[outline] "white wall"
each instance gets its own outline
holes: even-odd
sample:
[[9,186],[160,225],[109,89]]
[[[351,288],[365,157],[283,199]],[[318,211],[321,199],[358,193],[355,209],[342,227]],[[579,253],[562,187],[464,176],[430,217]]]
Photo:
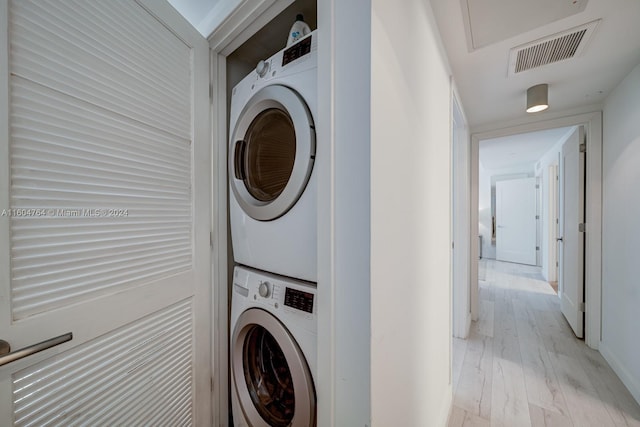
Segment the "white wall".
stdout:
[[[429,1],[407,0],[400,6],[387,0],[372,0],[371,107],[371,412],[373,426],[445,426],[452,397],[450,374],[451,344],[450,307],[451,220],[450,203],[450,80]],[[348,17],[354,21],[360,20],[362,12]]]
[[640,334],[638,330],[638,308],[640,304],[640,287],[638,261],[640,250],[640,228],[637,223],[640,216],[640,146],[640,67],[639,64],[608,97],[605,103],[603,129],[603,204],[602,299],[603,307],[601,352],[636,398],[640,402]]

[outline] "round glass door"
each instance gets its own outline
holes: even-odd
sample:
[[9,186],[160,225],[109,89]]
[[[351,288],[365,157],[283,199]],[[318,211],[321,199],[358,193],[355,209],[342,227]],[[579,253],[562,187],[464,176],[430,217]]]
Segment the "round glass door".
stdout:
[[244,161],[246,165],[246,172],[244,178],[244,183],[250,195],[261,202],[272,202],[281,194],[289,180],[294,167],[296,148],[296,139],[294,127],[290,117],[285,111],[275,108],[271,108],[262,112],[253,120],[246,133],[245,140],[246,144],[245,149]]
[[291,373],[283,352],[271,334],[260,326],[255,326],[246,334],[243,352],[243,363],[245,380],[253,405],[261,416],[270,426],[279,427],[285,427],[289,425],[295,412],[295,397]]
[[312,116],[302,98],[294,91],[284,86],[274,85],[259,90],[249,101],[240,114],[230,141],[229,157],[230,185],[237,202],[248,215],[257,220],[266,221],[275,219],[285,214],[298,200],[305,188],[312,171],[315,155],[315,133]]
[[234,331],[231,352],[231,366],[236,395],[248,424],[255,426],[267,425],[271,426],[314,427],[316,422],[315,411],[316,404],[314,385],[305,358],[295,341],[286,329],[274,316],[263,310],[255,308],[243,312],[239,318]]

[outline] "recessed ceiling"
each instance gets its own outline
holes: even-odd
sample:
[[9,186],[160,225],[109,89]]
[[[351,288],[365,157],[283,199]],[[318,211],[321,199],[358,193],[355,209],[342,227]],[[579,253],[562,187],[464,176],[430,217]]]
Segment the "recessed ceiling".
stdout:
[[539,27],[581,12],[585,9],[589,0],[461,0],[462,4],[470,50],[477,49]]
[[564,127],[497,138],[481,140],[479,148],[479,156],[480,162],[485,169],[493,171],[518,168],[533,171],[536,162],[555,145],[567,136],[572,131],[573,127]]

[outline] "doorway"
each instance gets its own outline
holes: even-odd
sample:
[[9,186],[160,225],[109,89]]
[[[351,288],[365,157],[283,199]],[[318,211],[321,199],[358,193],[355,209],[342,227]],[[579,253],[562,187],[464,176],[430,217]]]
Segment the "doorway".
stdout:
[[[587,136],[586,149],[590,154],[587,158],[585,175],[587,190],[587,197],[590,201],[585,210],[585,220],[589,225],[589,232],[585,234],[585,299],[590,310],[585,314],[585,342],[591,347],[597,349],[600,339],[601,298],[600,294],[601,286],[600,274],[601,270],[600,256],[601,252],[601,165],[602,161],[601,148],[602,142],[601,131],[602,121],[600,112],[596,112],[513,126],[497,130],[473,134],[471,138],[472,159],[471,163],[472,193],[472,206],[479,206],[480,210],[472,209],[471,236],[489,235],[489,242],[483,242],[483,257],[491,253],[491,238],[492,234],[490,206],[483,206],[487,210],[483,215],[483,207],[480,203],[479,179],[480,173],[480,155],[481,141],[507,137],[515,135],[583,125]],[[471,267],[471,308],[473,320],[478,319],[478,260],[479,248],[472,246]],[[542,164],[535,163],[535,167],[544,172]],[[546,168],[547,176],[551,170],[548,164]],[[549,232],[547,239],[551,237],[553,232]]]

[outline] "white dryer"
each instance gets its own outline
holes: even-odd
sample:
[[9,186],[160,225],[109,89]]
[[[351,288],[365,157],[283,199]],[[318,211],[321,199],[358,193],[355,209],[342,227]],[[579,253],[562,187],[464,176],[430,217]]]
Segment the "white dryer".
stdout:
[[316,425],[316,404],[315,383],[317,352],[317,318],[315,302],[316,288],[311,284],[237,266],[234,271],[232,296],[230,352],[231,396],[233,418],[235,427],[265,427],[269,426],[312,427]]
[[313,172],[316,150],[315,119],[317,108],[317,39],[315,31],[292,46],[279,52],[260,64],[233,89],[230,114],[229,167],[231,237],[235,261],[240,264],[283,275],[313,282],[317,282],[317,211],[316,179]]

